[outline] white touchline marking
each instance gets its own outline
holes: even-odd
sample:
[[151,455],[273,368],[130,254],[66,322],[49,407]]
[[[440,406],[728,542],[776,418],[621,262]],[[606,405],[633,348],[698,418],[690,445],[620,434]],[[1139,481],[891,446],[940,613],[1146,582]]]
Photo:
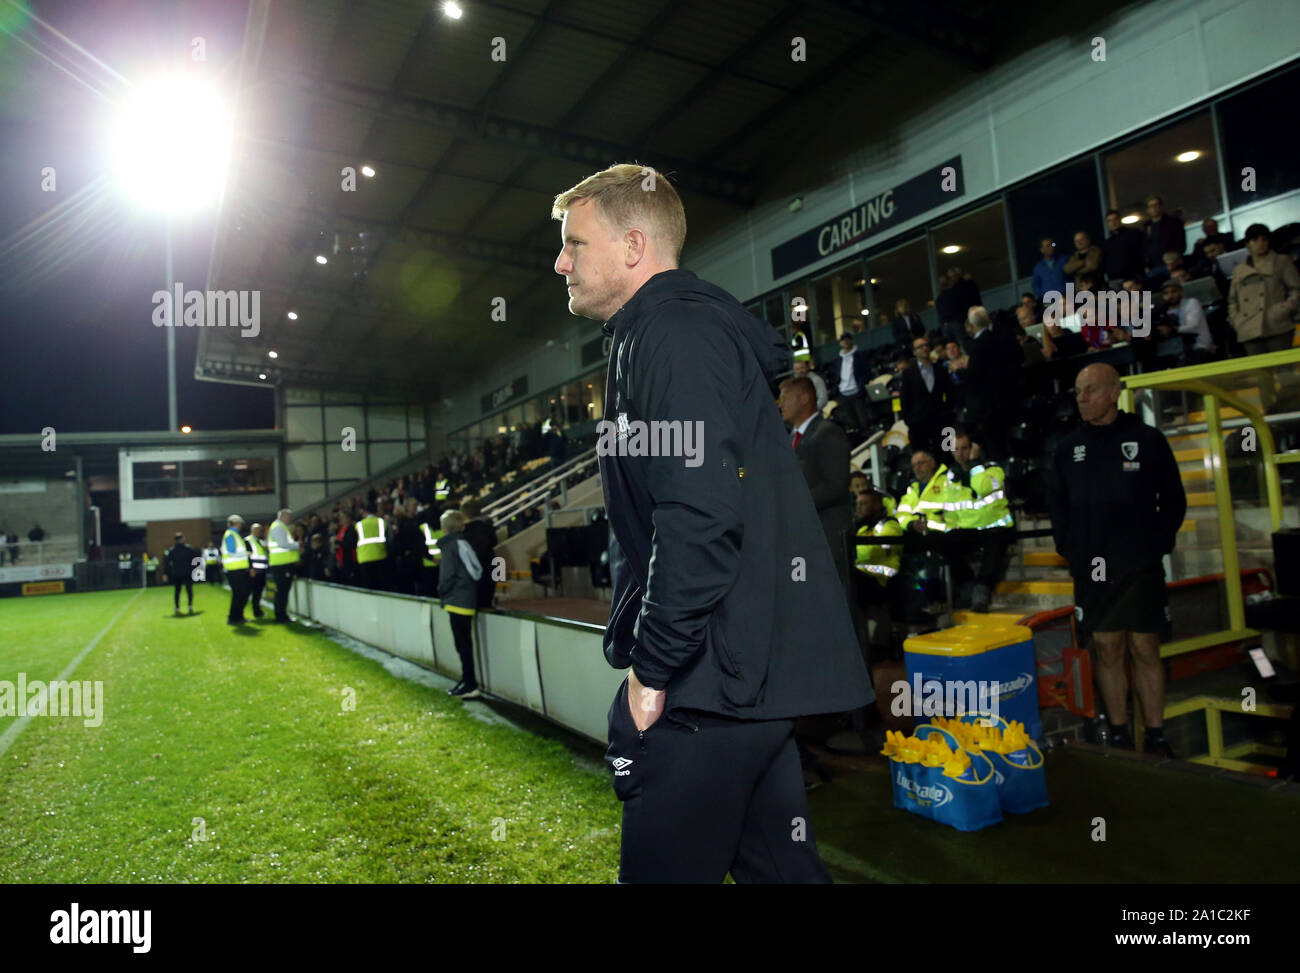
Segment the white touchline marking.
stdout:
[[[91,641],[87,644],[56,678],[56,680],[64,680],[73,673],[85,656],[94,648],[117,621],[134,603],[146,589],[142,588],[133,596]],[[27,714],[15,720],[0,738],[0,757],[6,752],[32,718]]]

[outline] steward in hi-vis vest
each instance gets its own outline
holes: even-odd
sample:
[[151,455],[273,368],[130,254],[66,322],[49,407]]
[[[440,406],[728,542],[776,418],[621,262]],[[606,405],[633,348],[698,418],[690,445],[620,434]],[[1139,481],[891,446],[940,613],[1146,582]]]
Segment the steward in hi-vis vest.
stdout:
[[269,556],[263,539],[265,535],[263,525],[255,522],[250,529],[250,533],[244,538],[250,553],[250,593],[249,600],[254,616],[259,619],[265,615],[261,606],[262,596],[265,588],[269,563]]
[[274,605],[274,617],[277,622],[287,623],[291,620],[287,611],[288,600],[293,583],[294,566],[298,564],[300,553],[300,543],[291,537],[289,527],[292,520],[292,511],[286,508],[280,510],[269,531],[269,563],[271,576],[275,584]]
[[231,588],[231,600],[227,623],[231,625],[239,625],[245,622],[243,611],[251,590],[250,571],[250,561],[247,547],[239,529],[244,523],[243,518],[236,514],[228,517],[227,528],[222,538],[221,549],[222,570]]
[[971,579],[972,571],[967,559],[972,558],[975,550],[980,552],[971,595],[971,609],[978,612],[988,612],[994,592],[1004,573],[1006,549],[1014,539],[1014,519],[1011,513],[1005,485],[1005,473],[999,465],[983,457],[978,439],[965,430],[957,430],[953,452],[961,472],[948,511],[949,520],[957,527],[952,539],[957,545],[950,560],[953,570],[953,583],[958,585]]
[[356,524],[357,542],[356,557],[363,587],[373,590],[383,590],[385,586],[387,563],[387,530],[385,521],[377,516],[373,510],[368,509],[365,516]]

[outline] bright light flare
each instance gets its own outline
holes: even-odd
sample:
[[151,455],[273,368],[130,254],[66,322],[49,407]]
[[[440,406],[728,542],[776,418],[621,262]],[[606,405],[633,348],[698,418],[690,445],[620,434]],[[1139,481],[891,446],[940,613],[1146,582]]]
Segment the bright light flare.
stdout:
[[463,10],[458,3],[453,0],[449,0],[449,2],[444,3],[443,8],[445,14],[452,19],[460,19],[463,15]]
[[1188,163],[1194,161],[1199,158],[1201,154],[1200,151],[1190,150],[1181,153],[1176,156],[1176,161],[1183,163]]
[[214,205],[223,190],[230,156],[233,128],[231,113],[214,87],[187,77],[162,78],[133,88],[122,103],[114,123],[111,152],[119,183],[130,198],[147,209],[175,214],[190,213]]

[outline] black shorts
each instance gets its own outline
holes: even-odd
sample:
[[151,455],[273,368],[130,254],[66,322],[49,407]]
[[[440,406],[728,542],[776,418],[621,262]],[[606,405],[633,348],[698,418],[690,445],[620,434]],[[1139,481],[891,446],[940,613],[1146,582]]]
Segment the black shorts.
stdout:
[[1159,634],[1163,640],[1170,636],[1170,619],[1163,563],[1156,563],[1110,581],[1094,582],[1088,577],[1074,579],[1075,617],[1082,646],[1093,633],[1120,631]]

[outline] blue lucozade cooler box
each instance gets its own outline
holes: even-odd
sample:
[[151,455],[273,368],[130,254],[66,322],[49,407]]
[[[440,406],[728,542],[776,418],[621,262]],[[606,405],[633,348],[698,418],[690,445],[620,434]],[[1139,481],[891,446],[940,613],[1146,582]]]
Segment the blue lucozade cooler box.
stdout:
[[1039,713],[1035,655],[1031,630],[1024,626],[967,624],[907,639],[904,644],[911,715],[921,724],[934,715],[951,716],[989,710],[996,699],[996,713],[1009,722],[1020,721],[1031,738],[1041,741],[1043,734]]

